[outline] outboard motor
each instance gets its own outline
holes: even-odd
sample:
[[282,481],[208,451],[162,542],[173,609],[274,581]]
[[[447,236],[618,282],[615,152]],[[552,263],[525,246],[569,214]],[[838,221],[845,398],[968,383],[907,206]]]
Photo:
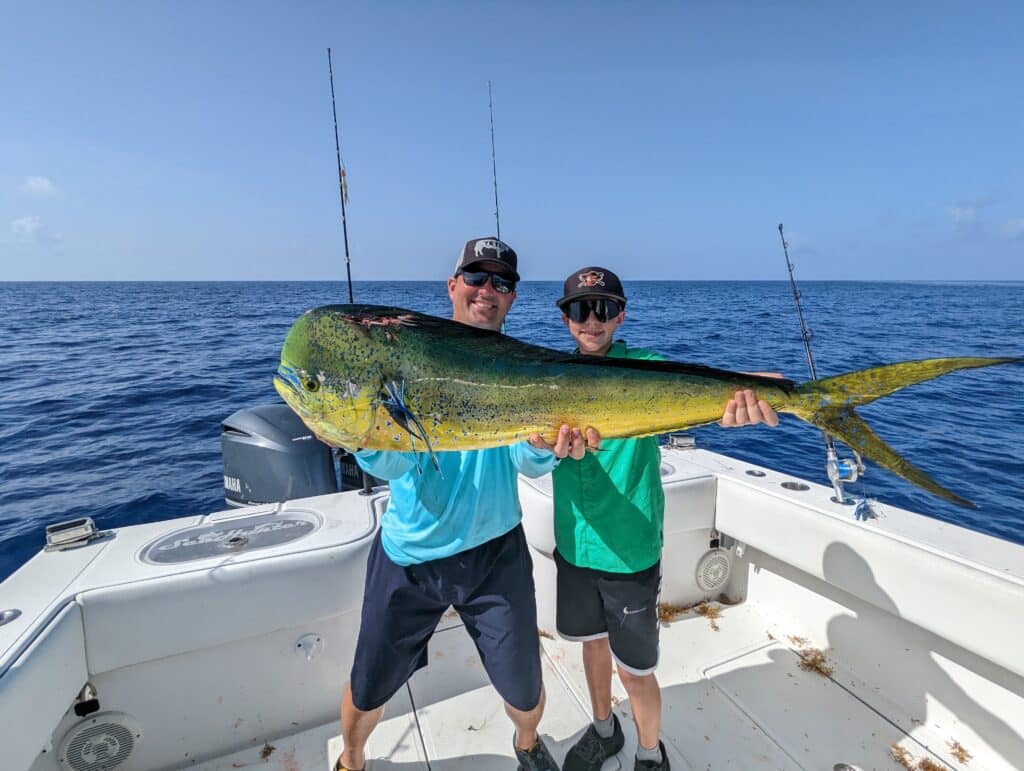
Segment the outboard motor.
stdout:
[[239,410],[223,421],[221,438],[225,500],[228,505],[237,507],[281,501],[337,492],[340,488],[331,449],[317,439],[286,404],[274,404]]

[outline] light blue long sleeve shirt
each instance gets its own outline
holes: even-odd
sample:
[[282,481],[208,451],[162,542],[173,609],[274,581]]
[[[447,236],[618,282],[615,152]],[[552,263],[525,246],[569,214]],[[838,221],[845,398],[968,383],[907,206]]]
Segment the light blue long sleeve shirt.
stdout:
[[525,442],[513,445],[482,450],[435,453],[441,469],[440,475],[427,454],[387,451],[359,451],[355,453],[356,462],[370,474],[389,481],[391,497],[381,522],[381,543],[388,557],[397,564],[404,566],[446,557],[465,551],[508,532],[520,522],[522,514],[517,489],[517,473],[536,478],[551,471],[557,463],[554,453],[536,449]]

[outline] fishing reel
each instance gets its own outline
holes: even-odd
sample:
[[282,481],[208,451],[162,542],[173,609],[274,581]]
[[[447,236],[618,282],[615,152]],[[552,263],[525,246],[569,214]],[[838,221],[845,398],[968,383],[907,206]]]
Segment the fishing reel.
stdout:
[[856,501],[853,497],[846,494],[843,489],[844,484],[856,482],[860,476],[864,474],[866,470],[860,455],[854,451],[854,460],[839,457],[832,442],[827,442],[827,461],[826,465],[827,475],[833,487],[835,494],[832,501],[845,505],[851,505]]
[[827,475],[833,485],[851,483],[855,482],[865,474],[866,470],[861,457],[858,453],[854,452],[855,460],[839,458],[833,446],[828,452],[827,463]]
[[873,519],[877,517],[866,497],[858,499],[845,493],[843,489],[844,484],[855,482],[867,472],[861,456],[853,450],[854,459],[839,458],[832,442],[827,442],[827,474],[835,492],[832,501],[844,505],[856,505],[855,515],[856,519],[861,520]]

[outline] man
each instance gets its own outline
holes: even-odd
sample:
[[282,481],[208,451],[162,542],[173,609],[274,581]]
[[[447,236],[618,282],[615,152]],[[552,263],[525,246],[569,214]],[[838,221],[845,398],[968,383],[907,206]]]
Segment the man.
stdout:
[[[456,609],[475,642],[489,678],[505,702],[505,709],[514,725],[514,749],[521,771],[559,771],[537,730],[544,703],[531,559],[520,523],[521,513],[517,490],[517,472],[534,477],[550,472],[561,457],[584,457],[585,441],[578,430],[563,425],[554,446],[534,434],[528,443],[475,451],[437,453],[440,471],[413,453],[359,451],[355,459],[366,472],[390,481],[391,497],[368,559],[361,624],[350,680],[343,695],[341,718],[344,749],[334,769],[353,771],[365,768],[365,744],[383,714],[384,705],[415,671],[427,664],[427,644],[441,616],[451,604]],[[516,252],[496,238],[477,238],[467,242],[447,283],[455,322],[498,331],[515,298],[518,278]]]
[[[561,637],[582,642],[584,667],[593,711],[593,723],[567,754],[562,771],[599,771],[604,761],[621,751],[625,737],[611,704],[612,659],[617,661],[619,676],[629,696],[639,739],[634,771],[669,771],[670,763],[660,738],[661,695],[654,673],[658,658],[657,598],[660,586],[664,497],[660,476],[660,452],[657,437],[601,441],[587,429],[590,446],[600,445],[601,451],[567,459],[553,471],[557,582],[557,629]],[[613,337],[625,319],[626,298],[621,282],[611,270],[591,266],[572,273],[565,282],[562,298],[556,303],[581,355],[634,359],[664,359],[652,351],[627,346]],[[751,391],[739,391],[726,405],[721,425],[778,424],[776,412]]]

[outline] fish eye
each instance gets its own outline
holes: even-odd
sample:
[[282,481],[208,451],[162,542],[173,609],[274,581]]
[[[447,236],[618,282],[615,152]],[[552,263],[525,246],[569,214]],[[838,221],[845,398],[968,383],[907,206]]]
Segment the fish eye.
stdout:
[[315,392],[320,388],[320,383],[317,379],[313,378],[307,378],[302,381],[303,388],[310,392]]

